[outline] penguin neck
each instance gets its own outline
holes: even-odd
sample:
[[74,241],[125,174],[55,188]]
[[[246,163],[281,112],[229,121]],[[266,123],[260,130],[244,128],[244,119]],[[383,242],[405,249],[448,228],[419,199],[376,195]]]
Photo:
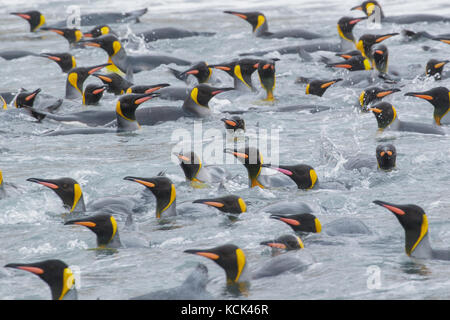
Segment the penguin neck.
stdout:
[[70,214],[73,214],[82,213],[86,212],[86,208],[83,196],[82,194],[81,196],[73,208],[70,208]]
[[208,105],[204,106],[199,104],[198,101],[194,101],[190,94],[185,100],[182,106],[183,111],[190,115],[190,116],[199,117],[206,117],[210,115],[211,114],[211,110],[210,110]]
[[61,299],[62,300],[78,300],[78,294],[76,289],[74,285]]
[[[72,84],[69,78],[66,82],[66,87],[65,98],[68,99],[75,99],[82,98],[83,94],[81,90],[81,88],[75,87]],[[77,85],[78,87],[78,82]],[[70,75],[69,76],[70,78]]]
[[123,112],[122,107],[119,100],[116,106],[116,112],[117,128],[117,132],[134,131],[139,130],[140,126],[136,119],[135,114],[135,110],[134,110],[130,112]]
[[340,39],[340,43],[341,51],[344,52],[348,51],[355,50],[355,42],[344,38],[341,35]]
[[240,65],[236,65],[234,68],[234,77],[233,75],[234,83],[234,88],[235,90],[244,91],[255,91],[255,89],[252,84],[251,73],[250,75],[246,74],[242,74]]
[[432,249],[429,241],[428,234],[428,220],[426,215],[424,214],[422,219],[422,223],[419,228],[409,229],[405,229],[405,250],[408,255],[415,258],[421,258],[426,259],[432,257]]
[[446,124],[450,123],[450,114],[449,116],[450,109],[450,105],[449,107],[448,105],[447,110],[439,109],[435,107],[433,117],[434,115],[434,119],[437,125],[441,125],[442,123]]
[[106,241],[103,241],[97,237],[97,246],[100,248],[109,248],[114,249],[122,247],[122,242],[121,244],[119,233],[117,229],[116,230],[111,239],[107,239]]
[[[432,258],[433,254],[433,250],[431,247],[428,234],[427,232],[423,237],[418,243],[415,248],[409,255],[414,258],[423,259],[428,259]],[[408,248],[406,248],[407,253],[408,252]]]
[[156,209],[156,217],[160,219],[162,215],[167,216],[175,216],[177,215],[176,204],[176,193],[175,186],[172,184],[170,192],[166,196],[160,197],[157,198]]
[[264,187],[259,180],[262,167],[260,164],[253,164],[255,165],[251,165],[247,166],[248,175],[249,181],[249,187],[252,188],[258,186],[261,188],[265,188]]
[[108,66],[112,68],[113,73],[114,72],[118,71],[115,69],[118,69],[124,74],[128,73],[127,72],[127,59],[128,57],[126,51],[122,48],[120,48],[116,53],[111,56],[109,56],[108,62],[112,63],[115,65],[113,66]]
[[260,16],[259,18],[258,16],[258,24],[256,27],[254,31],[254,35],[257,37],[260,37],[269,36],[274,33],[269,32],[269,29],[267,21],[264,17]]

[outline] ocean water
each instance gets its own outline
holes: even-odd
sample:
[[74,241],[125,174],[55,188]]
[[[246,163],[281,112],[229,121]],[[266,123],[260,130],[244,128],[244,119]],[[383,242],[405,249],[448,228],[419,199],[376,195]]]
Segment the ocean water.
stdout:
[[[325,79],[345,76],[345,72],[329,69],[319,62],[304,61],[297,55],[277,55],[275,106],[261,105],[262,92],[240,96],[234,92],[220,94],[211,101],[212,116],[201,123],[203,130],[214,129],[224,132],[221,112],[225,110],[269,109],[273,107],[315,103],[333,107],[330,111],[316,113],[300,112],[283,113],[250,111],[244,114],[247,128],[267,129],[268,134],[278,134],[279,162],[285,164],[305,163],[315,167],[320,181],[343,182],[349,188],[303,191],[297,190],[248,188],[245,168],[240,164],[222,164],[234,179],[224,182],[225,191],[217,186],[194,190],[184,180],[183,171],[170,157],[177,144],[176,131],[193,132],[194,124],[191,118],[144,127],[132,134],[75,135],[46,137],[40,135],[49,130],[79,127],[77,123],[63,124],[45,120],[41,123],[15,110],[0,112],[0,167],[5,181],[16,186],[5,199],[0,200],[0,266],[14,262],[34,262],[47,259],[59,259],[76,268],[79,299],[123,299],[180,285],[199,261],[208,267],[210,280],[206,290],[219,299],[449,299],[450,265],[444,261],[413,261],[404,253],[404,233],[396,218],[388,211],[371,203],[377,199],[399,204],[415,204],[425,209],[429,220],[429,233],[433,247],[446,249],[450,240],[450,222],[449,177],[450,142],[448,126],[444,136],[409,133],[378,133],[375,117],[371,114],[359,114],[353,107],[365,85],[331,86],[322,97],[305,95],[305,87],[294,82],[297,77],[304,76]],[[233,60],[239,53],[281,47],[304,42],[296,39],[259,39],[252,36],[250,26],[244,21],[221,12],[225,10],[261,11],[266,14],[271,30],[299,27],[323,34],[331,41],[337,40],[336,23],[341,16],[360,16],[359,12],[349,11],[358,1],[227,1],[141,1],[111,1],[78,1],[81,12],[126,11],[147,7],[149,11],[138,24],[113,25],[114,30],[123,35],[158,27],[173,26],[191,30],[216,32],[215,36],[162,40],[130,49],[131,54],[162,53],[193,61],[206,61],[211,64]],[[125,248],[112,255],[98,255],[95,251],[95,235],[85,227],[64,225],[61,215],[64,210],[61,202],[51,190],[25,180],[30,177],[55,178],[66,176],[76,179],[82,186],[86,203],[105,196],[141,194],[143,186],[122,180],[126,176],[152,177],[164,169],[177,187],[177,204],[184,214],[173,220],[169,229],[155,218],[155,202],[134,216],[134,228],[125,228],[123,216],[118,217],[121,238],[134,237],[147,244],[148,248]],[[244,249],[250,270],[271,260],[270,251],[258,243],[292,232],[288,226],[272,219],[262,208],[279,201],[299,201],[309,204],[323,225],[341,217],[360,218],[372,230],[370,235],[344,236],[316,235],[305,240],[305,249],[297,254],[310,262],[302,272],[283,274],[253,281],[248,294],[237,297],[226,292],[224,271],[211,260],[183,253],[187,248],[210,248],[230,242]],[[416,77],[424,72],[426,62],[432,58],[449,59],[450,46],[436,41],[426,40],[410,42],[398,35],[383,42],[389,49],[389,67],[410,75],[410,79],[394,86],[402,90],[384,99],[394,104],[401,120],[432,123],[432,106],[424,100],[403,96],[408,91],[424,91],[437,86],[450,87],[450,80],[421,80]],[[0,50],[27,50],[37,52],[63,52],[69,50],[67,41],[52,32],[29,33],[28,23],[8,12],[37,9],[44,13],[48,22],[65,19],[62,14],[73,1],[20,1],[1,1]],[[0,60],[0,91],[42,88],[42,93],[64,97],[65,76],[54,62],[34,56],[10,61]],[[0,268],[0,299],[50,299],[49,289],[39,278],[26,272]],[[397,170],[386,173],[374,170],[348,171],[343,168],[344,158],[359,153],[374,155],[378,143],[392,142],[397,148]],[[226,194],[238,194],[248,203],[248,211],[233,222],[217,210],[188,206],[192,200]],[[383,1],[385,14],[429,13],[450,16],[450,5],[445,1],[394,1]],[[386,24],[375,30],[360,22],[355,28],[354,34],[399,32],[404,28],[436,34],[449,32],[450,25],[443,23],[417,23],[405,26]],[[167,65],[135,75],[134,83],[158,83],[183,84],[167,72]],[[100,49],[71,49],[80,66],[104,63],[107,57]],[[114,108],[117,97],[107,93],[99,105],[84,108],[108,110]],[[142,106],[179,106],[182,102],[153,99]],[[370,285],[372,268],[378,268],[380,281],[376,288]],[[224,86],[232,85],[231,80],[221,72],[214,72]],[[194,140],[205,147],[211,143],[211,137],[202,135]],[[74,106],[68,106],[62,113],[82,110]],[[86,83],[98,81],[90,76]],[[255,73],[254,84],[259,83]]]

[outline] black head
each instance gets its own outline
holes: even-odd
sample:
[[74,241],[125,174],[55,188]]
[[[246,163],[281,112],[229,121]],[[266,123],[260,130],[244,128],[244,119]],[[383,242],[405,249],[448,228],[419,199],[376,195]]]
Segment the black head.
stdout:
[[419,206],[410,204],[406,205],[399,205],[377,200],[372,203],[374,203],[387,209],[395,215],[405,231],[405,249],[407,254],[410,255],[415,249],[418,244],[428,232],[428,220],[426,215],[423,209]]
[[268,246],[275,249],[281,249],[289,251],[290,250],[296,250],[305,248],[303,242],[299,236],[291,235],[283,235],[273,240],[265,241],[261,242],[260,245],[263,245]]
[[106,85],[107,85],[108,89],[107,91],[115,94],[116,95],[120,95],[126,93],[126,91],[134,84],[132,83],[116,73],[111,73],[105,74],[99,73],[95,73],[92,75],[98,78]]
[[306,88],[305,93],[308,94],[319,96],[321,97],[330,86],[338,82],[344,80],[340,78],[339,79],[327,80],[313,80],[307,84]]
[[82,207],[81,209],[84,209],[83,194],[80,186],[77,181],[71,178],[63,177],[65,178],[53,179],[30,178],[26,181],[34,182],[49,188],[53,190],[60,198],[63,202],[64,206],[72,212],[76,209],[79,202]]
[[46,260],[44,261],[26,264],[22,263],[12,263],[5,265],[5,267],[23,270],[35,274],[49,285],[52,295],[53,300],[62,300],[69,290],[74,289],[75,283],[74,275],[66,263],[59,260]]
[[377,45],[372,48],[372,55],[375,63],[375,67],[378,71],[383,73],[387,73],[388,69],[388,63],[389,53],[387,47],[384,45]]
[[88,84],[85,88],[83,94],[83,99],[82,101],[84,105],[95,105],[99,102],[103,95],[103,94],[107,87],[106,85]]
[[274,101],[273,93],[276,83],[276,77],[275,62],[277,60],[262,60],[258,62],[258,74],[262,87],[266,90],[267,94],[266,100],[270,101]]
[[183,251],[186,253],[194,254],[208,258],[216,263],[225,270],[227,281],[228,283],[232,283],[239,282],[241,276],[244,269],[246,265],[246,258],[244,252],[240,248],[235,245],[231,244],[227,244],[209,249],[192,249]]
[[66,84],[66,97],[71,98],[75,97],[72,93],[78,91],[81,96],[82,94],[83,86],[84,82],[89,76],[103,68],[110,65],[110,62],[105,64],[98,65],[87,67],[77,67],[72,69],[68,72]]
[[69,71],[74,68],[76,68],[76,61],[74,56],[69,53],[43,53],[39,55],[41,56],[56,62],[59,66],[63,72],[67,73]]
[[407,96],[411,96],[420,98],[426,100],[434,106],[434,117],[436,124],[441,125],[441,121],[442,117],[448,113],[450,106],[450,91],[445,87],[436,87],[430,90],[422,92],[409,92],[404,95]]
[[395,109],[392,104],[385,102],[381,102],[368,109],[369,110],[373,112],[376,118],[378,124],[378,128],[380,129],[384,129],[390,125],[397,117],[397,114]]
[[252,27],[254,33],[263,33],[268,31],[268,26],[266,18],[261,12],[244,12],[228,11],[224,11],[224,13],[231,14],[243,19],[249,23]]
[[361,17],[357,18],[353,17],[348,17],[346,16],[339,19],[337,24],[337,28],[339,36],[344,39],[348,41],[355,42],[355,40],[354,36],[352,32],[357,23],[361,21],[366,19],[366,17]]
[[135,111],[141,104],[155,97],[159,96],[159,94],[155,92],[148,94],[126,94],[121,96],[118,100],[116,107],[116,115],[126,120],[132,121],[136,121]]
[[64,223],[67,225],[80,225],[86,227],[96,234],[97,238],[97,245],[100,247],[104,247],[110,243],[116,235],[117,231],[117,223],[113,216],[109,214],[97,214],[99,215],[90,216],[79,219],[70,220]]
[[95,38],[112,33],[114,34],[114,33],[111,28],[107,25],[101,25],[93,28],[89,31],[88,32],[83,34],[85,38],[86,37],[91,38]]
[[279,220],[289,225],[294,231],[299,232],[316,233],[320,233],[322,228],[320,222],[317,217],[312,214],[308,213],[304,213],[300,214],[286,215],[274,214],[269,217],[273,219]]
[[449,61],[450,60],[442,60],[430,59],[427,63],[425,72],[427,76],[432,76],[436,78],[437,79],[441,79],[442,72],[444,67]]
[[198,81],[198,83],[203,83],[207,82],[210,78],[212,73],[211,69],[206,62],[202,61],[201,61],[190,68],[182,72],[182,75],[191,75],[195,77]]
[[384,15],[382,10],[381,7],[378,2],[373,0],[368,0],[370,1],[365,1],[361,4],[350,9],[353,10],[358,10],[362,11],[368,16],[370,16],[377,12],[379,12],[380,16],[380,18],[384,18]]
[[357,50],[353,50],[342,53],[336,53],[336,56],[338,56],[346,60],[347,60],[355,56],[361,56],[361,52]]
[[368,70],[372,69],[370,61],[368,59],[361,55],[356,55],[342,62],[340,62],[329,64],[326,66],[337,68],[341,68],[346,69],[349,71],[357,71]]
[[87,46],[97,47],[103,49],[108,55],[109,56],[113,56],[119,52],[121,50],[123,50],[122,45],[119,39],[114,35],[110,34],[106,34],[92,39],[80,41],[83,43]]
[[396,167],[396,158],[397,154],[395,146],[391,144],[387,144],[385,145],[378,145],[376,149],[376,155],[378,166],[381,169],[386,171],[391,170]]
[[166,83],[160,83],[162,84],[148,85],[134,85],[128,88],[126,92],[127,94],[132,93],[141,93],[139,94],[146,93],[151,93],[156,91],[162,88],[170,86],[170,84]]
[[71,44],[79,42],[83,37],[83,33],[79,29],[73,28],[60,28],[42,27],[41,30],[46,30],[54,32],[62,36]]
[[10,14],[18,16],[28,21],[28,22],[30,26],[30,31],[33,32],[37,31],[37,30],[45,24],[45,17],[38,11],[33,10],[35,11],[19,12],[13,12]]
[[364,112],[369,110],[367,108],[370,104],[381,101],[383,98],[393,93],[398,92],[401,90],[396,88],[389,89],[385,89],[377,87],[370,87],[362,91],[362,92],[359,99],[360,105]]
[[362,54],[364,56],[368,58],[372,58],[372,48],[374,45],[379,43],[391,37],[400,34],[398,33],[391,33],[387,34],[383,34],[381,35],[373,34],[365,34],[360,37],[356,45],[356,47]]
[[175,157],[176,155],[180,161],[180,165],[184,173],[187,180],[192,181],[198,181],[197,176],[202,166],[202,164],[201,160],[193,151],[189,152],[174,153]]
[[263,164],[262,167],[267,167],[278,171],[286,175],[290,178],[297,184],[298,188],[304,190],[313,188],[318,185],[318,179],[316,171],[311,166],[304,164],[295,165],[291,166],[280,165],[276,167],[269,164]]
[[199,203],[214,207],[223,212],[229,213],[238,214],[245,212],[247,207],[245,201],[240,197],[233,195],[228,195],[228,196],[206,199],[199,199],[192,202],[195,203]]
[[247,146],[243,149],[225,149],[224,152],[232,154],[235,157],[244,165],[247,170],[250,183],[250,187],[261,186],[257,180],[262,168],[263,161],[261,152],[256,148]]
[[227,91],[234,90],[234,88],[223,88],[213,87],[206,84],[199,84],[191,90],[190,96],[187,98],[193,100],[197,105],[205,107],[208,107],[208,104],[211,99],[218,94],[222,93]]
[[221,121],[223,121],[226,129],[229,129],[234,131],[238,130],[242,130],[245,131],[245,120],[238,116],[233,116],[229,118],[222,118]]
[[39,93],[41,90],[40,88],[32,92],[30,92],[24,91],[19,93],[16,98],[14,103],[16,108],[33,107],[34,102],[36,97]]

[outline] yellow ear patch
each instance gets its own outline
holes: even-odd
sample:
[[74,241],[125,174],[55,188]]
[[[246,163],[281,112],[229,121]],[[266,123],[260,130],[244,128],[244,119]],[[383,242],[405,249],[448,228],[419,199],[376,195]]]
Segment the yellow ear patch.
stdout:
[[75,280],[72,272],[69,268],[65,268],[63,274],[63,282],[62,284],[63,286],[61,294],[58,300],[62,300],[67,292],[74,286],[75,282]]
[[241,198],[239,198],[238,201],[238,203],[242,213],[247,211],[246,205],[245,201]]
[[109,33],[110,31],[111,30],[107,27],[105,26],[100,29],[102,35],[105,35]]
[[79,184],[74,184],[74,198],[73,205],[70,211],[71,213],[74,210],[78,202],[82,196],[82,192],[81,188]]
[[309,188],[310,189],[312,189],[316,183],[318,179],[317,175],[315,171],[316,170],[311,169],[310,171],[311,185]]
[[255,26],[255,31],[259,28],[265,23],[265,19],[263,15],[259,15],[258,17],[258,21],[256,27]]
[[363,92],[361,93],[359,99],[361,107],[365,106],[364,105],[365,91],[361,91]]
[[82,94],[82,92],[78,87],[77,80],[78,82],[78,74],[77,74],[73,72],[68,75],[68,80],[71,85],[78,91]]
[[246,260],[244,252],[241,249],[237,248],[236,251],[237,264],[238,272],[236,278],[235,277],[234,282],[237,282],[239,279],[245,266],[246,262]]

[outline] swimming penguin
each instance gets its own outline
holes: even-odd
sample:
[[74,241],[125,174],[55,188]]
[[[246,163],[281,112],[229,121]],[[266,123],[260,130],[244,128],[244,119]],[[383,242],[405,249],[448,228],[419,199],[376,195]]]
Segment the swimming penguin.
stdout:
[[339,79],[327,80],[314,80],[310,81],[306,87],[305,92],[308,96],[308,94],[315,95],[321,97],[330,86],[338,82],[344,80],[341,78],[337,78]]
[[14,12],[10,13],[10,14],[18,16],[26,20],[29,24],[30,28],[30,32],[34,32],[41,28],[43,26],[44,26],[46,21],[44,16],[38,11],[34,10],[30,11],[24,12]]
[[121,95],[126,93],[129,88],[133,86],[133,83],[127,80],[118,74],[116,73],[110,73],[106,74],[98,73],[93,73],[92,75],[100,79],[103,83],[103,84],[107,85],[107,91],[116,95]]
[[411,96],[420,98],[425,100],[432,104],[434,108],[434,115],[433,113],[434,120],[437,125],[446,125],[450,124],[450,117],[449,113],[450,109],[450,92],[447,88],[443,87],[437,87],[430,90],[422,92],[409,92],[404,95],[407,96]]
[[227,173],[225,169],[219,166],[211,165],[204,165],[199,157],[195,153],[191,151],[192,152],[187,152],[173,153],[178,158],[180,162],[180,166],[183,171],[187,181],[189,181],[194,188],[201,188],[206,186],[212,183],[218,183],[223,181]]
[[4,266],[4,267],[22,270],[30,272],[36,275],[48,284],[50,288],[52,296],[52,300],[77,300],[77,293],[74,274],[67,264],[60,260],[47,260],[33,263],[10,263]]
[[117,223],[115,219],[112,215],[108,214],[96,214],[98,215],[84,217],[79,219],[72,219],[65,222],[64,225],[79,225],[84,226],[88,228],[96,234],[97,240],[97,247],[101,249],[115,249],[123,247],[123,246],[120,240]]
[[40,88],[39,88],[32,92],[22,89],[16,96],[13,101],[15,108],[24,108],[30,115],[34,117],[39,121],[42,119],[34,110],[38,109],[39,110],[43,110],[51,113],[58,109],[63,103],[63,99],[55,99],[52,97],[48,100],[44,100],[39,103],[36,103],[36,99],[41,90]]
[[68,42],[71,48],[80,47],[79,41],[83,39],[83,34],[81,30],[74,28],[59,28],[45,27],[41,27],[40,30],[44,30],[54,32],[64,37]]
[[87,46],[90,46],[102,48],[108,54],[109,58],[108,62],[112,63],[117,68],[123,73],[127,75],[140,72],[144,70],[151,70],[163,64],[170,64],[172,63],[183,66],[192,64],[189,61],[169,56],[155,55],[140,55],[132,56],[128,55],[118,38],[111,34],[107,34],[96,38],[80,41]]
[[95,72],[105,67],[111,65],[109,63],[87,67],[78,67],[71,69],[68,73],[66,83],[66,88],[65,99],[73,99],[82,98],[83,93],[83,85],[85,80],[91,75]]
[[62,72],[67,73],[72,69],[76,68],[76,60],[74,56],[69,53],[42,53],[38,56],[44,57],[51,60],[56,62],[60,68],[61,68]]
[[228,11],[224,11],[224,13],[231,14],[236,16],[245,20],[252,25],[253,30],[253,34],[257,37],[274,39],[275,38],[277,39],[289,37],[293,38],[314,39],[323,37],[319,34],[302,29],[297,29],[287,30],[276,32],[270,32],[269,29],[267,20],[264,14],[260,12],[244,12]]
[[[208,103],[213,97],[225,91],[234,90],[234,88],[218,88],[209,86],[205,84],[200,84],[192,89],[190,93],[183,103],[182,107],[163,106],[159,107],[141,108],[134,110],[128,112],[134,112],[138,123],[141,125],[153,125],[167,121],[175,121],[183,117],[208,117],[211,113]],[[64,115],[57,115],[48,113],[38,112],[39,116],[52,120],[70,122],[79,122],[91,126],[102,126],[109,124],[117,118],[117,111],[104,111],[90,110]],[[154,97],[159,96],[159,92],[153,92],[149,96]],[[133,128],[137,127],[133,124]],[[130,125],[134,123],[129,122]]]
[[156,218],[176,216],[177,215],[176,202],[176,191],[175,186],[171,180],[167,177],[163,176],[158,176],[150,178],[143,178],[128,176],[123,179],[126,180],[136,182],[143,185],[152,192],[156,199]]
[[374,200],[373,203],[383,207],[394,213],[396,217],[402,226],[405,232],[405,250],[407,255],[414,258],[423,259],[450,260],[450,250],[433,250],[430,244],[428,234],[428,219],[423,209],[416,205],[411,204],[403,205],[398,205],[378,200]]
[[100,100],[102,97],[104,92],[108,86],[104,85],[90,84],[88,84],[85,88],[83,92],[82,101],[83,105],[97,105]]
[[394,36],[400,34],[398,33],[390,33],[386,34],[365,34],[361,36],[356,44],[356,47],[366,59],[367,57],[371,63],[374,68],[375,64],[373,60],[374,58],[372,54],[372,48],[374,45]]
[[19,59],[24,57],[33,56],[39,56],[39,54],[30,51],[22,50],[7,50],[3,51],[0,51],[0,57],[6,60],[10,60]]
[[91,29],[90,31],[83,33],[83,37],[90,38],[96,38],[103,35],[110,34],[110,33],[118,37],[118,35],[113,31],[109,25],[98,25]]
[[442,129],[435,125],[431,125],[413,122],[409,122],[399,121],[396,110],[392,104],[386,102],[382,102],[373,106],[369,110],[373,112],[376,118],[378,125],[380,131],[388,129],[399,131],[415,132],[419,133],[430,134],[434,134],[445,135],[445,133]]
[[396,162],[397,152],[395,146],[391,144],[384,145],[378,145],[376,149],[376,157],[360,155],[358,154],[354,156],[347,159],[343,166],[345,169],[350,170],[365,168],[377,168],[384,171],[389,171],[396,167]]
[[372,104],[380,102],[383,98],[393,93],[401,91],[400,89],[396,88],[385,89],[378,87],[369,87],[362,91],[359,97],[359,101],[357,104],[359,110],[363,112],[370,112],[369,108]]
[[246,58],[244,59],[233,60],[232,62],[226,63],[215,64],[210,66],[211,68],[218,69],[224,71],[233,78],[234,82],[234,86],[235,90],[246,91],[250,90],[252,91],[256,91],[252,83],[252,74],[257,70],[259,65],[260,59],[252,59]]
[[270,218],[281,221],[289,225],[292,229],[292,230],[301,234],[304,233],[320,233],[322,230],[322,226],[318,218],[314,215],[310,213],[301,213],[299,214],[271,214]]
[[219,198],[199,199],[192,202],[194,203],[198,203],[207,205],[216,208],[222,212],[235,214],[239,214],[243,213],[247,211],[247,206],[245,202],[241,197],[233,195],[227,195],[229,196],[217,197]]
[[341,62],[329,63],[328,62],[327,67],[339,68],[343,68],[348,70],[349,71],[356,71],[371,70],[372,68],[370,61],[365,57],[361,55],[356,55],[346,60]]
[[269,164],[262,164],[262,167],[270,168],[274,170],[278,171],[282,173],[291,179],[295,182],[298,188],[303,190],[312,189],[318,185],[318,179],[316,171],[310,166],[305,164],[293,165],[283,165],[273,166]]
[[354,36],[352,32],[357,23],[367,18],[365,17],[356,18],[354,17],[343,17],[338,20],[337,27],[338,34],[340,38],[340,42],[319,42],[315,43],[292,46],[285,47],[277,49],[246,53],[238,54],[241,56],[246,56],[250,55],[255,56],[262,56],[267,54],[271,52],[277,52],[280,54],[298,54],[302,52],[306,52],[309,53],[319,51],[342,52],[355,49],[355,40]]
[[225,149],[224,152],[231,154],[236,158],[244,165],[247,170],[248,176],[248,184],[250,188],[257,187],[263,188],[272,187],[278,187],[291,186],[293,185],[291,179],[288,179],[283,176],[279,175],[265,175],[261,174],[263,166],[263,157],[259,149],[252,147],[247,147],[240,149],[236,148],[232,149]]
[[444,66],[448,63],[450,62],[449,60],[444,60],[430,59],[427,63],[425,69],[425,73],[426,77],[432,77],[436,80],[438,80],[445,79],[449,77],[448,73],[446,73],[442,74]]
[[208,82],[212,74],[212,70],[211,67],[209,67],[207,63],[203,61],[202,61],[195,64],[189,68],[183,71],[179,71],[175,69],[171,68],[169,68],[170,72],[178,79],[183,81],[187,81],[187,80],[190,75],[194,76],[197,80],[199,84]]
[[263,245],[268,246],[274,249],[278,249],[287,250],[285,251],[304,249],[304,245],[303,242],[299,236],[288,234],[290,235],[284,235],[272,240],[269,240],[260,242],[260,245]]
[[[136,118],[136,109],[143,103],[153,98],[158,96],[158,93],[153,92],[149,94],[129,94],[121,96],[116,103],[115,116],[115,121],[112,121],[103,127],[71,129],[51,131],[44,134],[46,136],[66,135],[77,134],[92,134],[115,133],[130,132],[140,130],[140,125]],[[88,113],[88,114],[100,116],[105,116],[109,115],[109,111],[97,111],[100,113]],[[115,128],[110,127],[115,125]]]
[[365,13],[369,17],[374,15],[375,19],[375,22],[381,22],[403,24],[409,24],[419,22],[446,22],[450,21],[449,17],[427,14],[412,14],[396,16],[390,16],[386,17],[379,3],[373,0],[368,0],[370,1],[365,1],[361,4],[350,9],[353,10],[359,10]]
[[137,33],[136,34],[137,37],[142,38],[146,43],[151,42],[159,40],[168,39],[179,39],[183,38],[199,36],[203,36],[208,37],[213,36],[217,33],[211,32],[200,32],[177,28],[171,27],[164,27],[162,28],[157,28]]
[[275,61],[280,59],[273,59],[271,60],[261,60],[258,64],[258,74],[262,88],[266,91],[266,97],[263,101],[274,101],[275,99],[273,93],[276,83],[275,65]]
[[235,132],[241,130],[245,132],[245,120],[238,116],[231,116],[233,117],[226,118],[222,118],[221,121],[223,121],[226,129],[229,130],[233,130],[233,132]]
[[157,291],[131,298],[131,300],[213,300],[214,298],[206,289],[208,281],[208,270],[206,266],[200,263],[196,267],[194,271],[190,274],[180,286],[168,289],[162,290]]

